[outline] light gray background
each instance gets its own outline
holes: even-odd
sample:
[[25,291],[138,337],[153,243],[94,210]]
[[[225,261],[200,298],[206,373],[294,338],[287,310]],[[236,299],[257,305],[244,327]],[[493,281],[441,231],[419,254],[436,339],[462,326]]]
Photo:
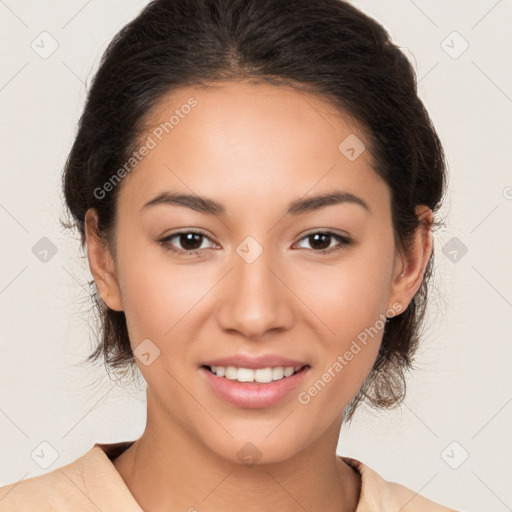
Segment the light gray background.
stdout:
[[[509,63],[512,48],[511,1],[366,0],[353,3],[383,24],[413,61],[419,78],[419,91],[446,148],[450,174],[448,197],[442,211],[448,227],[436,233],[437,274],[426,334],[418,358],[418,369],[410,376],[407,402],[399,409],[381,414],[361,407],[350,427],[343,427],[338,453],[362,460],[386,478],[403,484],[440,503],[471,512],[512,510],[511,466],[512,380],[510,369],[512,361],[512,188],[511,155],[512,71]],[[80,257],[78,242],[61,229],[58,218],[62,215],[60,184],[62,168],[73,138],[89,81],[110,38],[147,3],[141,0],[74,0],[70,1],[0,0],[1,65],[0,70],[0,138],[2,142],[0,189],[1,260],[0,265],[0,462],[0,485],[41,474],[75,460],[98,442],[113,442],[137,438],[145,427],[145,391],[120,387],[108,381],[103,370],[80,367],[79,362],[92,350],[86,281],[91,277],[85,260]],[[56,246],[57,253],[42,262],[31,250],[45,236]],[[52,449],[41,442],[49,443],[59,455],[48,468],[42,468],[30,455],[36,451],[51,460]],[[59,46],[51,56],[37,54],[50,50],[53,38]],[[466,40],[470,47],[459,55]]]

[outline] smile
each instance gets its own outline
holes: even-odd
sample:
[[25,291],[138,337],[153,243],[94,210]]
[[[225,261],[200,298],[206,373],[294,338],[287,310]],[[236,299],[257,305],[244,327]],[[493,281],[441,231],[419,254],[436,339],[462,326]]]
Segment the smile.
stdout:
[[234,380],[240,382],[246,382],[267,383],[289,377],[303,369],[306,365],[305,365],[295,367],[289,366],[268,367],[255,369],[230,366],[206,366],[206,368],[218,377],[223,377],[230,380]]
[[209,390],[224,401],[240,408],[256,409],[276,406],[286,399],[289,399],[311,369],[310,365],[283,367],[268,367],[252,369],[243,367],[208,365],[203,365],[199,367],[200,374]]

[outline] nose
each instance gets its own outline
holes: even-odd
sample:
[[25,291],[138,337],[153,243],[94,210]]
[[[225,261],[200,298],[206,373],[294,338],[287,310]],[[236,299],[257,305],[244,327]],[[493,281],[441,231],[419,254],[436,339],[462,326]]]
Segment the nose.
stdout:
[[227,331],[236,331],[248,339],[261,339],[269,330],[288,330],[293,324],[295,317],[293,301],[293,293],[287,285],[287,277],[282,264],[272,257],[269,250],[265,250],[253,261],[242,256],[234,251],[233,258],[233,268],[229,274],[224,280],[217,308],[217,320],[221,328]]

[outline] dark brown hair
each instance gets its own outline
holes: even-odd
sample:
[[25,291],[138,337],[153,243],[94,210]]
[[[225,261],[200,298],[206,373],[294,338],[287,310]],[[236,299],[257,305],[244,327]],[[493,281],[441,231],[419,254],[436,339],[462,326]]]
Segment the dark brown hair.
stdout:
[[[442,200],[446,184],[446,166],[442,146],[427,112],[417,93],[416,75],[409,61],[380,24],[345,1],[337,0],[154,0],[149,3],[135,19],[122,28],[107,47],[91,85],[75,139],[63,172],[63,190],[70,220],[62,223],[68,228],[78,228],[83,249],[85,242],[84,221],[86,210],[94,207],[99,217],[98,232],[107,243],[113,244],[118,186],[103,198],[95,194],[127,160],[135,148],[147,115],[165,95],[180,87],[211,84],[221,80],[248,79],[292,86],[324,97],[342,113],[350,115],[365,130],[367,146],[375,163],[375,170],[391,189],[393,230],[398,248],[408,247],[419,221],[414,207],[425,204],[436,213]],[[427,288],[433,265],[432,254],[420,288],[406,310],[386,323],[379,353],[373,368],[361,389],[345,410],[345,419],[351,419],[356,406],[363,400],[378,408],[393,407],[405,397],[405,372],[411,368],[419,340],[427,299]],[[103,302],[91,280],[99,324],[99,343],[87,361],[94,362],[103,358],[108,370],[134,370],[136,364],[130,345],[124,312],[111,311]]]

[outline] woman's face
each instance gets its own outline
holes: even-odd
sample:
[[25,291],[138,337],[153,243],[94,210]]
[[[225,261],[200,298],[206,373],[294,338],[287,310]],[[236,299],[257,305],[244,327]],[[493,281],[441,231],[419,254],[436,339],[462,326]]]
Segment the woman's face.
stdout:
[[[146,133],[141,137],[140,163],[121,182],[118,207],[115,271],[118,288],[103,298],[112,308],[125,310],[131,343],[148,387],[148,422],[155,428],[180,430],[217,454],[233,461],[250,455],[271,462],[288,459],[329,432],[337,434],[344,408],[361,387],[378,354],[385,318],[403,310],[394,285],[404,263],[395,248],[392,226],[390,188],[371,168],[371,154],[364,149],[365,137],[352,120],[334,113],[334,109],[320,98],[283,87],[245,82],[226,82],[209,89],[186,88],[172,94],[153,111]],[[220,366],[274,369],[251,373],[243,370],[230,375],[240,379],[280,377],[280,366],[306,366],[300,373],[269,383],[244,383],[213,374],[202,365],[222,359]],[[189,196],[178,201],[151,201],[163,194]],[[330,194],[335,200],[322,202],[314,198]]]

